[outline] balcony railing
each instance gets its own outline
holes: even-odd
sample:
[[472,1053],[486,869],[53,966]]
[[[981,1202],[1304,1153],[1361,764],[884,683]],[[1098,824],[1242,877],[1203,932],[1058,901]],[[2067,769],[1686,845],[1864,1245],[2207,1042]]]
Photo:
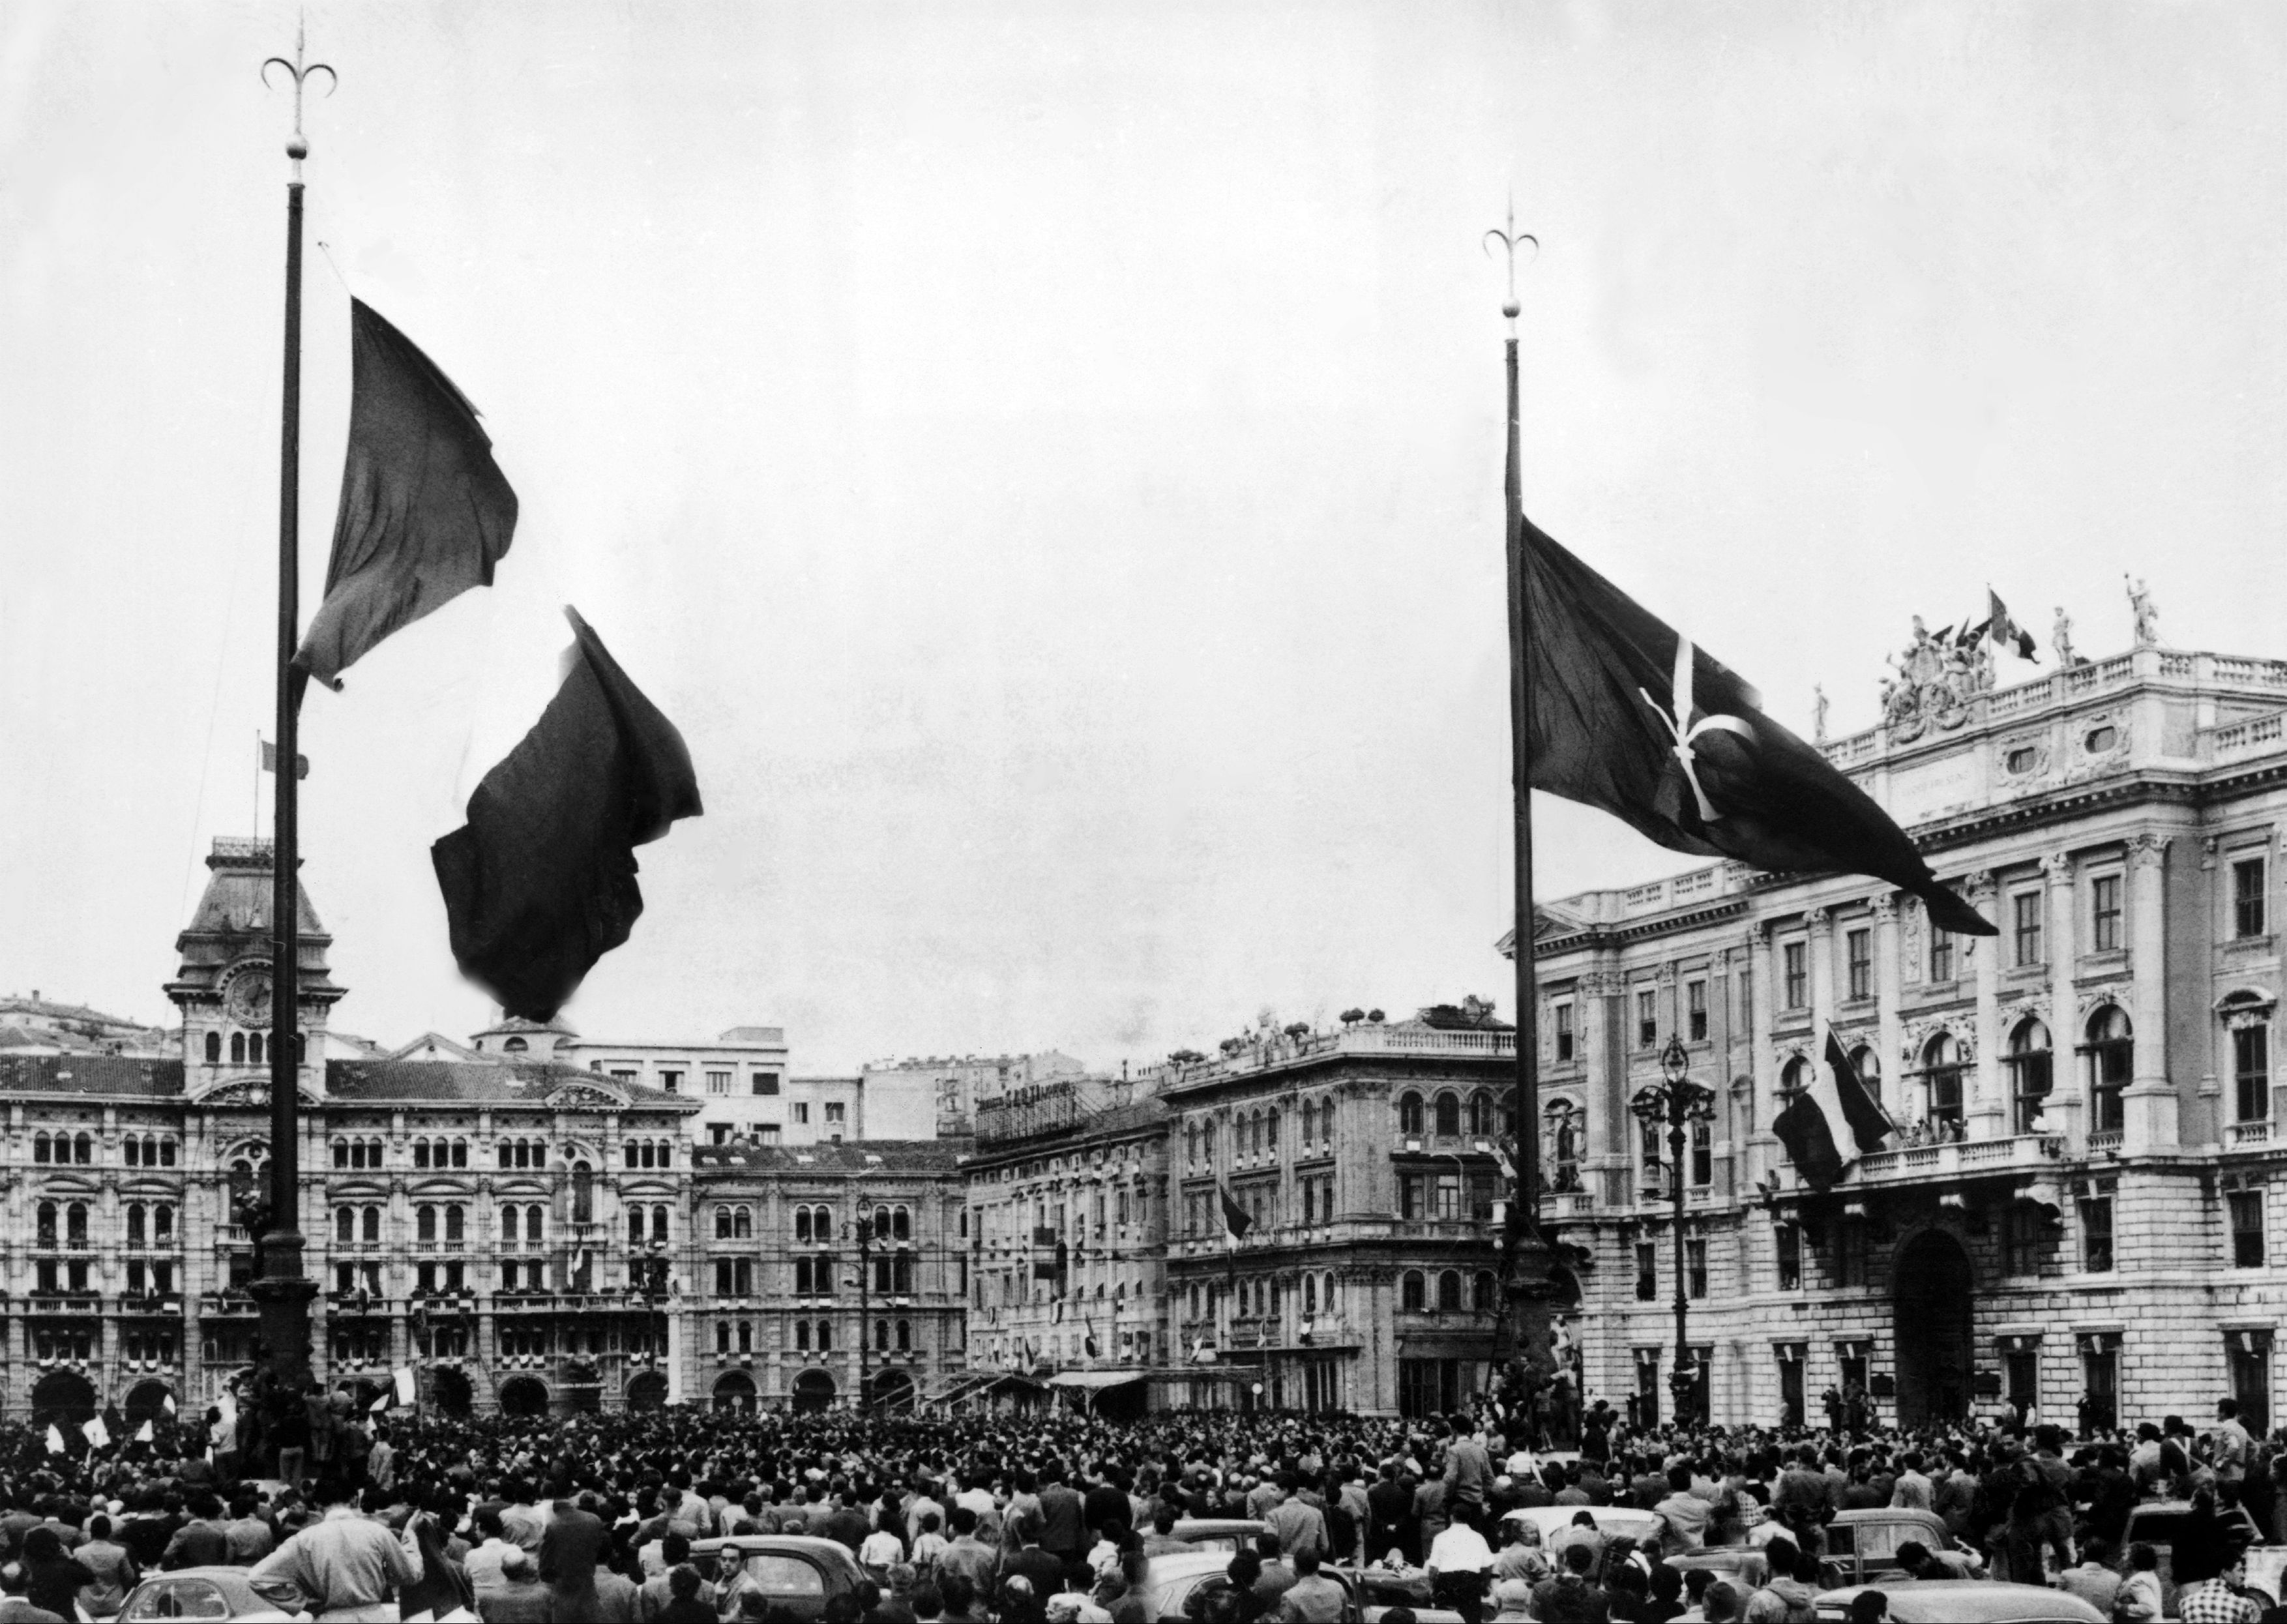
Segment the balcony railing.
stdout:
[[2056,1135],[2022,1135],[1993,1139],[1955,1141],[1877,1153],[1859,1158],[1852,1175],[1853,1182],[1869,1184],[1946,1177],[2043,1166],[2063,1156],[2067,1141]]
[[2230,1125],[2228,1130],[2228,1143],[2235,1147],[2266,1145],[2272,1140],[2272,1124],[2267,1121],[2237,1122]]

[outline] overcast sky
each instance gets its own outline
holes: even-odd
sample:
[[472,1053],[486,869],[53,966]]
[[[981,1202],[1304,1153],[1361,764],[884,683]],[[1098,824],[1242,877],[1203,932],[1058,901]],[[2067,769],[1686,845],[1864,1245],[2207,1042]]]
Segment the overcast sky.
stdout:
[[[593,1036],[700,1039],[736,1023],[783,1023],[800,1072],[898,1054],[1062,1048],[1101,1066],[1215,1042],[1270,1005],[1286,1020],[1488,994],[1510,1014],[1501,524],[1500,268],[1480,248],[1509,197],[1544,251],[1522,270],[1526,500],[1547,529],[1746,676],[1799,731],[1824,681],[1839,732],[1871,724],[1883,652],[2001,593],[2043,640],[2061,602],[2093,655],[2128,645],[2123,569],[2149,575],[2170,644],[2284,656],[2282,265],[2287,263],[2287,9],[2267,4],[315,4],[310,51],[340,69],[339,94],[310,106],[303,614],[323,580],[347,418],[347,286],[420,343],[481,408],[523,514],[497,582],[388,642],[305,708],[305,875],[348,994],[336,1024],[391,1042],[482,1026],[491,1006],[455,972],[427,848],[550,693],[572,602],[689,740],[708,812],[640,853],[647,913],[566,1012]],[[253,827],[253,735],[269,722],[287,98],[256,71],[294,44],[290,4],[0,5],[0,984],[157,1021],[210,840]],[[1540,816],[1542,894],[1636,881],[1681,865],[1598,814],[1556,805]]]

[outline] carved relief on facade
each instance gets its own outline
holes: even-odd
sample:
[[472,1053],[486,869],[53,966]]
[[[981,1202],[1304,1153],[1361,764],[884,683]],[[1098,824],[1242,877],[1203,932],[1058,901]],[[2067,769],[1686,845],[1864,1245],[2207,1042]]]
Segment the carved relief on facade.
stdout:
[[1918,614],[1912,620],[1912,638],[1902,654],[1885,656],[1893,674],[1881,683],[1880,698],[1884,721],[1895,741],[1903,743],[1919,738],[1932,726],[1949,731],[1960,727],[1968,719],[1970,701],[1995,685],[1990,641],[1980,636],[1966,644],[1951,635],[1950,627],[1933,638]]
[[2132,735],[2131,719],[2125,712],[2101,711],[2075,719],[2068,757],[2070,764],[2063,778],[2069,783],[2126,766]]
[[2053,745],[2050,733],[2045,730],[2005,737],[1994,745],[1994,761],[1998,780],[2004,783],[2027,787],[2034,786],[2049,776],[2053,759]]
[[2130,1009],[2132,992],[2131,985],[2124,979],[2078,988],[2077,992],[2077,1020],[2079,1029],[2085,1031],[2090,1020],[2097,1011],[2109,1006],[2117,1006],[2125,1011]]
[[1924,952],[1925,913],[1918,899],[1903,898],[1897,903],[1901,926],[1901,953],[1903,980],[1910,984],[1921,984],[1926,978],[1927,961]]
[[1900,1060],[1910,1067],[1918,1066],[1931,1040],[1942,1034],[1951,1037],[1956,1046],[1959,1061],[1966,1065],[1974,1064],[1976,1058],[1976,1045],[1974,1029],[1969,1023],[1949,1017],[1935,1017],[1910,1021],[1903,1026]]
[[2143,831],[2131,836],[2125,844],[2129,864],[2136,867],[2156,867],[2164,863],[2166,853],[2172,842],[2169,837],[2149,831]]

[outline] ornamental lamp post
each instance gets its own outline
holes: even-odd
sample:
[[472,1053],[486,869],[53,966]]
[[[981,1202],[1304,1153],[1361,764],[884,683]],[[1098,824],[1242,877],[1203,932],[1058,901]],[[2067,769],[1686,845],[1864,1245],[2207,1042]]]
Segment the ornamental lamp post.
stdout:
[[1675,1317],[1675,1359],[1669,1382],[1674,1398],[1674,1420],[1680,1428],[1690,1420],[1697,1374],[1693,1368],[1688,1336],[1684,1159],[1690,1125],[1713,1121],[1716,1095],[1688,1077],[1688,1057],[1680,1038],[1672,1034],[1661,1057],[1662,1081],[1642,1088],[1634,1095],[1630,1110],[1648,1129],[1666,1124],[1671,1174],[1669,1184],[1674,1228]]

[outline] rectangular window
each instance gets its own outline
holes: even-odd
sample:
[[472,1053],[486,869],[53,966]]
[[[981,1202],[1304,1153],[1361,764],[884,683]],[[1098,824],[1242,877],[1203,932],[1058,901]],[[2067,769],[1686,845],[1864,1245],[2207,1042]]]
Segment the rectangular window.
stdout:
[[2101,953],[2117,951],[2120,947],[2121,901],[2122,877],[2117,874],[2094,876],[2091,882],[2091,951]]
[[1696,1186],[1705,1186],[1712,1183],[1712,1122],[1695,1121],[1690,1129],[1690,1182]]
[[1655,1047],[1658,1042],[1657,996],[1656,990],[1639,990],[1636,998],[1638,1043],[1641,1048]]
[[791,1102],[789,1108],[792,1122],[807,1125],[810,1121],[810,1106],[807,1101]]
[[1706,1041],[1708,1029],[1707,983],[1704,980],[1696,979],[1686,983],[1687,1006],[1687,1034],[1689,1041],[1696,1042]]
[[2012,1275],[2030,1275],[2038,1273],[2044,1237],[2042,1211],[2034,1202],[2014,1201],[2005,1207],[2003,1226],[2003,1273]]
[[1806,1007],[1808,1000],[1807,943],[1791,942],[1783,946],[1783,980],[1785,1009],[1793,1010]]
[[2018,967],[2038,966],[2043,963],[2042,925],[2044,899],[2041,892],[2035,891],[2018,893],[2012,898],[2014,964]]
[[683,1073],[681,1070],[664,1068],[660,1073],[661,1088],[664,1092],[679,1093]]
[[756,1072],[752,1074],[750,1086],[752,1095],[759,1097],[777,1096],[779,1092],[779,1078],[778,1073],[770,1072]]
[[1776,1226],[1777,1269],[1778,1288],[1784,1290],[1800,1289],[1801,1279],[1801,1237],[1799,1226],[1790,1224]]
[[1707,1260],[1707,1242],[1703,1240],[1686,1240],[1685,1248],[1687,1294],[1693,1298],[1705,1298],[1708,1291]]
[[2112,1199],[2107,1195],[2083,1200],[2079,1204],[2084,1241],[2084,1268],[2090,1272],[2109,1272],[2114,1267]]
[[846,1117],[846,1106],[843,1103],[829,1102],[825,1106],[824,1121],[829,1125],[844,1124]]
[[2236,860],[2232,865],[2234,903],[2234,935],[2240,939],[2264,936],[2267,930],[2266,889],[2266,861],[2260,857]]
[[1571,1062],[1575,1057],[1574,1006],[1569,1001],[1554,1004],[1555,1058],[1558,1063]]
[[1867,1240],[1864,1227],[1856,1221],[1843,1221],[1835,1230],[1835,1277],[1838,1287],[1864,1287],[1867,1282]]
[[1441,1221],[1453,1221],[1460,1218],[1460,1180],[1458,1173],[1437,1175],[1435,1187],[1435,1205],[1432,1216]]
[[709,1139],[711,1144],[716,1145],[726,1145],[729,1141],[730,1125],[720,1123],[709,1124]]
[[759,1144],[766,1146],[778,1145],[781,1141],[781,1127],[777,1124],[762,1124],[757,1127],[756,1131]]
[[2231,1034],[2236,1092],[2236,1120],[2241,1122],[2264,1121],[2269,1119],[2268,1031],[2267,1024],[2252,1024],[2235,1029]]
[[1872,931],[1867,929],[1855,929],[1846,932],[1846,957],[1848,975],[1848,997],[1854,1001],[1864,1001],[1872,997]]
[[[627,1083],[633,1083],[638,1081],[638,1073],[634,1068],[614,1068],[609,1073],[613,1081]],[[675,1091],[675,1083],[663,1076],[663,1085],[669,1093]],[[679,1081],[679,1073],[675,1074]]]
[[1954,978],[1954,939],[1951,932],[1932,926],[1929,939],[1928,980],[1933,983],[1951,983]]
[[732,1072],[726,1070],[708,1070],[706,1073],[707,1091],[708,1095],[721,1097],[730,1095],[732,1091]]
[[1426,1181],[1421,1175],[1409,1174],[1401,1177],[1401,1216],[1410,1220],[1418,1220],[1426,1216]]
[[1640,1301],[1654,1301],[1657,1296],[1657,1255],[1655,1244],[1647,1242],[1637,1244],[1634,1249],[1636,1271],[1635,1296]]
[[2228,1193],[2234,1266],[2245,1268],[2262,1267],[2266,1255],[2263,1224],[2263,1197],[2260,1191],[2240,1191]]

